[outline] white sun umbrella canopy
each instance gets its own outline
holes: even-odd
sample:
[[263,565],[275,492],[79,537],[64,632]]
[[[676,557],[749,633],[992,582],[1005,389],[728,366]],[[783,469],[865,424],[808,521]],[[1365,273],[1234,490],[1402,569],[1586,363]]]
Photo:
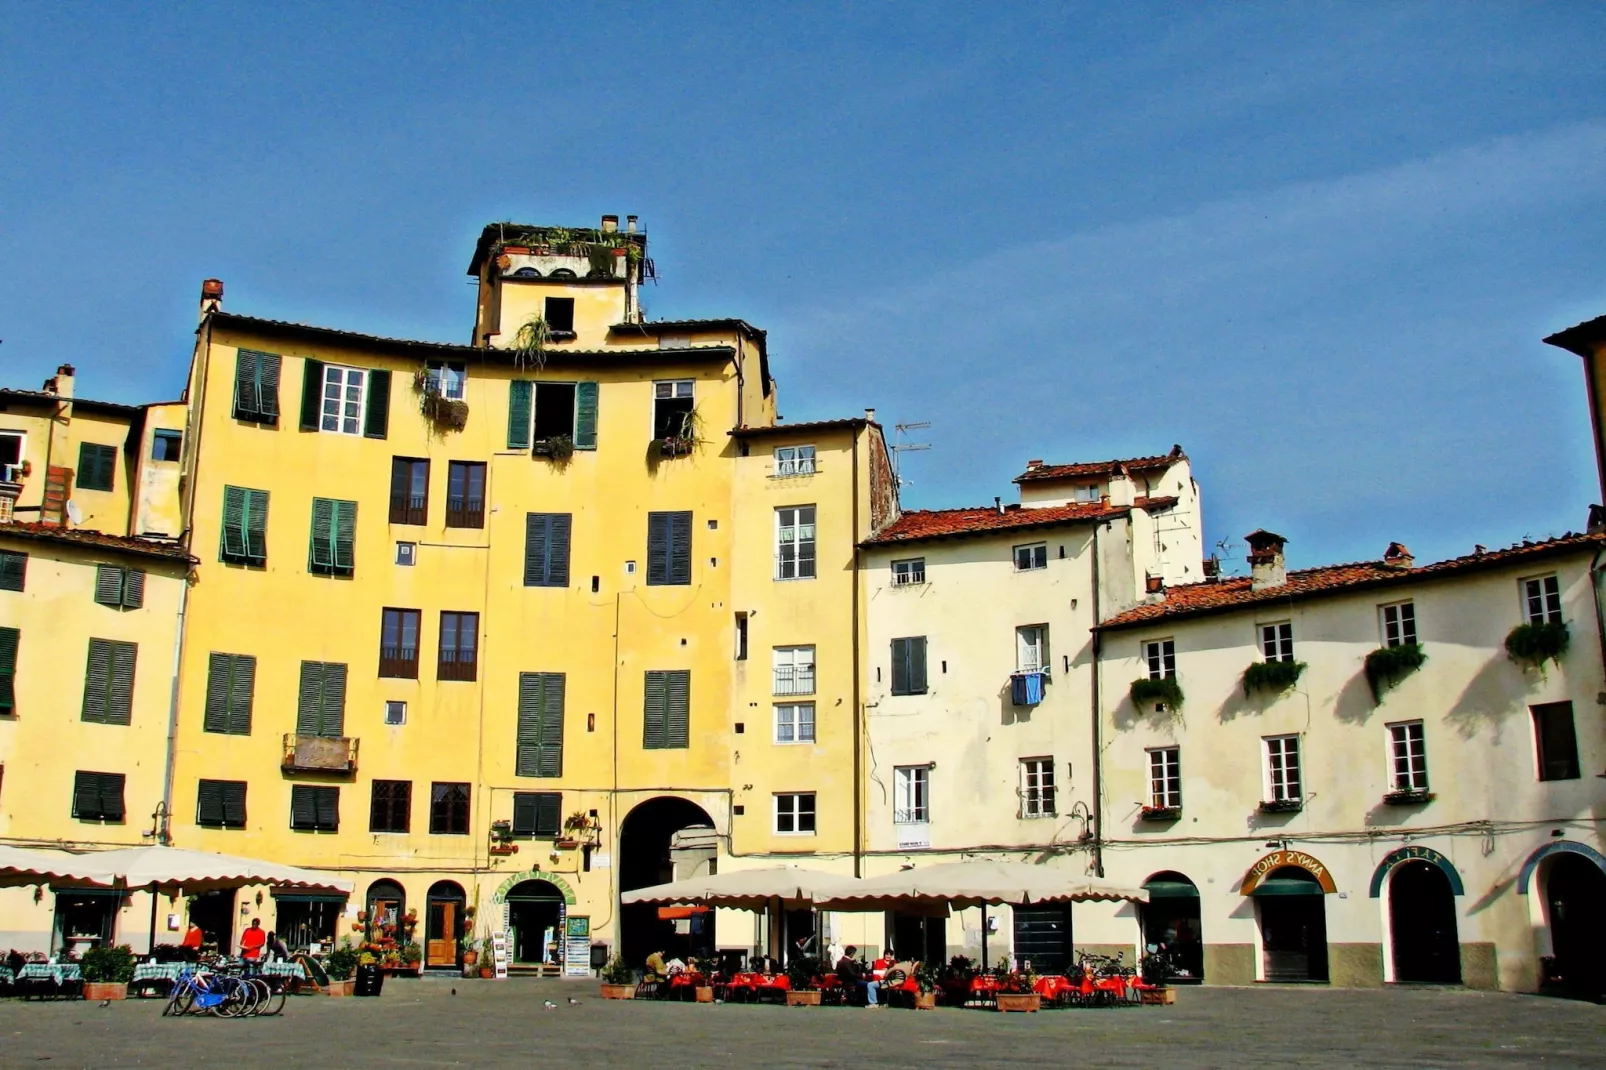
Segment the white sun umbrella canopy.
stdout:
[[787,904],[811,904],[823,899],[850,893],[861,882],[852,877],[790,865],[724,872],[639,889],[624,893],[621,900],[625,904],[699,905],[756,910],[762,910],[777,898]]
[[116,873],[104,863],[104,854],[75,855],[31,850],[0,845],[0,888],[39,884],[95,885],[109,887],[116,882]]
[[256,860],[170,847],[148,846],[104,852],[94,856],[96,863],[109,869],[129,888],[149,887],[176,888],[190,894],[261,884],[279,887],[350,894],[355,885],[320,872]]
[[846,892],[816,904],[825,909],[844,911],[873,911],[907,906],[948,904],[957,909],[987,905],[1022,905],[1096,900],[1145,902],[1149,899],[1146,889],[1124,887],[1084,877],[1079,878],[1058,867],[1020,862],[978,860],[922,866],[860,881]]

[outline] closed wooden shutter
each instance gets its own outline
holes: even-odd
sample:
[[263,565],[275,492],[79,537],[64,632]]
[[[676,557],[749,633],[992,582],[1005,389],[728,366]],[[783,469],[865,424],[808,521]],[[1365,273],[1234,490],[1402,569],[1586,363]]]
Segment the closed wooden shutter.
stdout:
[[322,395],[324,375],[324,362],[305,358],[301,404],[300,430],[315,431],[319,429],[322,404]]
[[14,628],[0,627],[0,712],[10,713],[15,707],[15,690],[14,683],[16,662],[20,640],[20,631]]
[[645,676],[644,717],[644,728],[643,745],[645,749],[662,749],[666,747],[666,733],[668,692],[667,673],[660,671],[646,671]]
[[143,604],[144,589],[146,574],[143,570],[135,569],[127,569],[124,574],[124,580],[122,594],[122,605],[126,608],[141,608]]
[[77,484],[80,489],[110,491],[114,489],[116,457],[117,453],[114,447],[82,442],[80,447],[79,466],[77,476]]
[[524,585],[529,586],[548,586],[547,552],[550,523],[550,514],[528,513],[527,517],[525,567]]
[[537,808],[535,819],[535,834],[539,836],[557,836],[561,830],[561,793],[541,793],[536,796]]
[[235,392],[234,417],[241,419],[253,419],[260,414],[261,408],[258,372],[258,352],[240,348],[237,352]]
[[523,450],[531,447],[531,424],[533,397],[533,384],[526,380],[512,380],[509,389],[509,410],[507,434],[507,448],[511,450]]
[[365,400],[364,437],[384,440],[388,433],[388,417],[391,399],[392,371],[382,369],[369,370]]
[[73,801],[73,816],[82,820],[92,820],[100,818],[100,774],[80,771],[75,774]]
[[254,694],[254,677],[256,657],[246,655],[235,655],[232,660],[232,676],[228,707],[228,731],[232,734],[249,735],[251,731]]
[[535,793],[526,793],[520,792],[514,794],[514,801],[512,823],[512,830],[515,835],[533,836],[536,830],[540,796]]
[[553,777],[562,776],[563,714],[566,675],[560,673],[520,673],[515,772],[520,776]]
[[566,685],[565,673],[546,673],[542,693],[542,717],[540,751],[537,775],[545,777],[560,777],[562,772],[564,712]]
[[555,587],[565,587],[569,584],[572,517],[570,513],[549,514],[550,520],[549,535],[547,547],[547,585]]
[[316,827],[317,819],[317,809],[314,792],[318,789],[304,785],[292,785],[291,829],[312,829]]
[[0,551],[0,590],[23,592],[25,585],[25,577],[28,554]]
[[122,604],[124,572],[122,568],[115,566],[102,564],[97,566],[94,600],[100,604],[117,607]]
[[247,783],[243,781],[223,781],[222,786],[223,824],[229,828],[244,828],[246,824],[246,795]]
[[339,789],[334,787],[319,787],[314,789],[315,797],[317,827],[321,830],[337,832],[339,824]]
[[227,654],[211,652],[208,661],[208,674],[203,717],[203,732],[229,733],[229,710],[233,657]]
[[297,734],[315,736],[340,737],[342,733],[346,668],[345,664],[302,661],[298,698]]
[[335,504],[331,499],[313,498],[309,555],[309,566],[312,571],[328,574],[334,570],[333,525]]
[[259,385],[259,407],[258,412],[262,423],[276,424],[279,413],[279,393],[281,358],[279,354],[258,352],[257,357],[257,373]]
[[685,585],[691,583],[691,547],[692,515],[690,511],[649,513],[647,585]]
[[220,827],[225,824],[223,791],[224,781],[201,779],[198,784],[196,822],[201,826]]
[[111,724],[127,725],[131,723],[132,697],[137,651],[137,643],[113,641],[109,644],[111,648],[111,663],[106,712],[106,723]]
[[357,503],[353,501],[335,501],[333,554],[335,570],[344,575],[351,575],[354,571],[355,522],[357,510]]
[[244,533],[247,559],[254,564],[264,564],[266,559],[265,530],[268,505],[268,492],[261,490],[250,490],[246,492]]
[[691,560],[692,514],[688,511],[669,514],[670,518],[669,583],[679,585],[691,584]]
[[246,557],[247,547],[245,525],[245,514],[249,492],[241,487],[225,486],[221,554],[224,560],[242,560]]
[[892,639],[891,646],[891,690],[894,695],[909,694],[909,660],[908,645],[910,640],[903,638]]
[[680,670],[666,673],[666,714],[665,747],[675,749],[689,748],[689,671]]
[[99,777],[99,803],[102,820],[121,823],[125,818],[126,811],[124,798],[125,778],[123,774],[101,773]]
[[927,689],[926,650],[926,638],[922,636],[909,639],[909,689],[912,694],[924,694]]
[[647,545],[647,585],[663,585],[669,583],[669,546],[670,532],[669,513],[649,513],[648,520],[649,525]]
[[598,383],[591,381],[583,381],[576,384],[576,414],[573,441],[575,449],[593,450],[597,449],[599,406],[599,394]]
[[112,659],[111,643],[105,639],[91,638],[89,642],[81,719],[86,722],[105,723],[107,718],[107,701]]

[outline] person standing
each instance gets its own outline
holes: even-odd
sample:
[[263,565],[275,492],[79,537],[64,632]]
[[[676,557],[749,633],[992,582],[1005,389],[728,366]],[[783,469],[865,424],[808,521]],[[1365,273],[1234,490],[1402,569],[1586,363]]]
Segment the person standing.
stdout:
[[253,918],[249,928],[241,935],[241,954],[244,959],[251,962],[258,962],[261,958],[263,949],[267,941],[267,934],[261,927],[260,918]]

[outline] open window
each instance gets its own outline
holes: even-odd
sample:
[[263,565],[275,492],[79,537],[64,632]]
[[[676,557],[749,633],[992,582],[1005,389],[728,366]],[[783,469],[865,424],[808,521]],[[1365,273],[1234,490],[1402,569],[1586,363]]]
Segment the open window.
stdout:
[[694,407],[694,380],[677,380],[655,382],[654,426],[653,437],[657,439],[673,439],[689,437],[688,419]]
[[574,438],[575,424],[575,414],[576,383],[552,383],[542,382],[537,384],[534,393],[534,421],[533,440],[538,443],[560,437]]
[[575,302],[573,298],[555,297],[546,297],[543,318],[549,333],[574,333],[574,310]]

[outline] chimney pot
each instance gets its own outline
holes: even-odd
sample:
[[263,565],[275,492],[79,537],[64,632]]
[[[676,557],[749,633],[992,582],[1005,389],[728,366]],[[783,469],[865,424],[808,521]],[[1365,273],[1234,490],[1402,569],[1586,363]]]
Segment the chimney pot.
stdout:
[[637,232],[638,226],[638,217],[635,215],[627,215],[627,232],[633,234]]
[[876,417],[876,409],[872,407],[865,408],[865,419],[870,422],[874,422]]
[[995,496],[994,500],[996,512],[1000,515],[1004,515],[1005,511],[1001,501],[1001,496]]
[[199,319],[204,321],[208,314],[221,308],[224,291],[224,284],[221,280],[213,278],[203,280],[199,309]]
[[1257,591],[1286,584],[1286,569],[1284,551],[1286,540],[1279,535],[1260,528],[1244,537],[1251,547],[1247,559],[1251,567],[1251,591]]
[[1386,549],[1383,559],[1385,565],[1406,569],[1412,568],[1414,561],[1414,557],[1406,546],[1397,542],[1391,542]]
[[603,215],[601,218],[601,229],[603,233],[615,233],[618,229],[618,215]]
[[1043,459],[1030,459],[1026,466],[1028,470],[1036,469],[1043,465]]
[[71,400],[74,396],[74,389],[75,367],[69,364],[63,364],[58,367],[56,375],[44,384],[45,391],[61,398]]

